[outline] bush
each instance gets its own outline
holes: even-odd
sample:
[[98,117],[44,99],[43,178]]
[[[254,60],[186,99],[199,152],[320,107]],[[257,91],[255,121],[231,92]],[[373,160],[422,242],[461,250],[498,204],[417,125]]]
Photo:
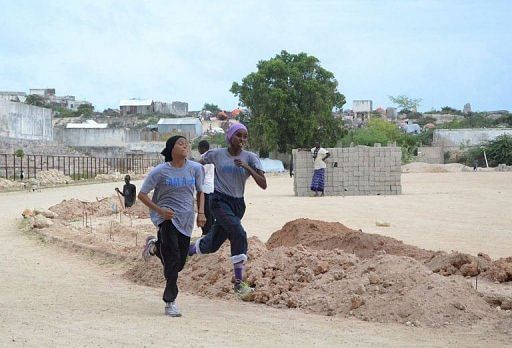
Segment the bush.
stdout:
[[499,136],[495,139],[487,143],[484,147],[485,151],[486,151],[488,160],[491,166],[496,166],[500,164],[512,165],[512,136],[510,135],[504,134]]
[[451,156],[451,152],[449,151],[445,151],[443,155],[444,159],[444,163],[446,163],[450,160]]
[[195,138],[192,143],[192,149],[197,149],[198,145],[201,140],[207,140],[210,144],[210,148],[221,147],[227,147],[227,144],[225,138],[225,134],[217,133],[212,135],[207,135],[200,137]]
[[16,157],[21,158],[25,157],[23,156],[25,155],[23,150],[21,149],[17,149],[14,153]]

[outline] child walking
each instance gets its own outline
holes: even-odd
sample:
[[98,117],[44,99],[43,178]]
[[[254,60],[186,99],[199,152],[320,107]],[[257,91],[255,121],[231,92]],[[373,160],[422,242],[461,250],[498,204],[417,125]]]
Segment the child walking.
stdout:
[[243,146],[247,143],[248,135],[247,128],[241,124],[233,124],[226,133],[226,140],[228,144],[228,148],[213,149],[205,153],[201,161],[205,164],[211,163],[215,165],[215,175],[214,182],[215,190],[211,198],[211,207],[215,220],[210,231],[189,247],[189,255],[215,253],[228,238],[231,246],[231,260],[233,264],[235,282],[234,290],[242,299],[253,290],[243,280],[248,247],[247,234],[241,223],[245,211],[244,192],[246,181],[251,175],[260,188],[266,189],[267,185],[261,163],[256,154],[243,150]]
[[[165,162],[154,168],[147,176],[140,190],[138,197],[150,210],[151,221],[158,227],[158,238],[148,236],[142,253],[143,259],[148,260],[150,256],[155,255],[160,259],[163,267],[166,284],[163,296],[165,304],[165,314],[174,317],[180,317],[181,314],[176,304],[176,300],[178,293],[178,288],[177,284],[178,274],[184,267],[194,223],[194,188],[197,192],[197,209],[198,213],[196,222],[198,227],[202,227],[206,220],[204,215],[202,186],[204,177],[202,164],[187,160],[188,150],[188,142],[183,136],[173,136],[167,140],[165,149],[161,152],[165,157]],[[154,189],[152,200],[148,197],[148,193]]]

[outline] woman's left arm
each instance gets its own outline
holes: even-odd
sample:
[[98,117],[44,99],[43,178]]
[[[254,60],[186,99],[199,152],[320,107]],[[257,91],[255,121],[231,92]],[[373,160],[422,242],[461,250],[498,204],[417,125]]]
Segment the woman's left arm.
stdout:
[[197,207],[197,217],[196,222],[198,227],[202,227],[205,225],[206,221],[206,217],[204,211],[204,193],[199,191],[198,191],[196,195]]

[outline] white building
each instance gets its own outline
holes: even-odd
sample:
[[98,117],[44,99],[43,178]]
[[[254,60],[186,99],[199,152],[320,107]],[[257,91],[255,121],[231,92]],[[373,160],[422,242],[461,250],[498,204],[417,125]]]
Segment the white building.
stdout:
[[121,115],[140,114],[147,114],[154,113],[154,104],[153,100],[145,99],[130,99],[126,100],[120,100],[120,109]]
[[163,118],[159,120],[157,125],[159,133],[175,133],[180,134],[190,139],[197,137],[202,135],[202,125],[201,121],[197,118]]
[[354,113],[354,116],[356,120],[360,120],[364,123],[365,123],[370,119],[370,115],[373,109],[372,108],[372,101],[370,100],[353,100],[353,107],[352,109]]

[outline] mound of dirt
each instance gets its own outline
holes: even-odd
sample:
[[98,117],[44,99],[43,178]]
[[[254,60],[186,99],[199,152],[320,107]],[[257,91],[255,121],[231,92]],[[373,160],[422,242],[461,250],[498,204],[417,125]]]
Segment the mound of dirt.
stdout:
[[64,200],[60,203],[50,207],[49,210],[57,213],[60,218],[64,220],[70,220],[82,217],[85,211],[88,215],[99,216],[108,216],[113,214],[118,211],[121,204],[116,196],[112,196],[108,197],[105,197],[92,202],[83,201],[76,199]]
[[[120,210],[121,203],[117,195],[113,195],[109,197],[97,198],[94,202],[81,201],[77,199],[64,200],[60,203],[50,207],[49,210],[58,214],[59,218],[66,220],[72,220],[83,216],[85,210],[89,216],[90,215],[99,217],[112,215]],[[137,200],[135,204],[131,207],[126,209],[126,213],[130,213],[134,217],[142,219],[149,217],[149,210],[143,203]]]
[[137,200],[133,206],[126,209],[126,212],[131,214],[132,216],[140,219],[144,219],[149,218],[149,208],[144,205],[141,201]]
[[4,178],[0,178],[0,189],[6,189],[19,188],[21,189],[23,187],[23,183],[5,179]]
[[493,262],[489,269],[485,274],[488,277],[493,280],[501,283],[502,282],[512,281],[512,257],[507,257],[505,258],[501,258]]
[[351,229],[338,222],[327,222],[318,220],[304,219],[297,219],[285,224],[282,229],[277,231],[272,234],[267,243],[267,247],[270,249],[282,246],[291,247],[301,244],[309,248],[320,250],[327,250],[340,249],[347,253],[351,253],[360,258],[369,258],[374,256],[378,253],[385,253],[400,256],[408,256],[418,260],[427,260],[431,258],[434,252],[426,250],[413,246],[405,244],[401,241],[388,237],[376,234],[370,234]]
[[[432,272],[421,263],[411,258],[392,255],[382,255],[369,259],[360,259],[355,255],[338,250],[313,250],[300,245],[292,247],[278,247],[268,250],[262,242],[253,237],[249,242],[249,261],[247,271],[247,282],[256,289],[248,300],[279,308],[296,308],[319,314],[353,316],[370,321],[408,323],[408,325],[437,327],[450,324],[469,325],[482,318],[495,318],[495,313],[491,308],[462,277],[446,278]],[[234,298],[232,279],[232,265],[230,261],[229,247],[226,243],[216,254],[192,257],[180,275],[180,286],[184,291],[213,298]],[[161,266],[156,260],[148,264],[138,263],[124,275],[137,283],[161,287],[164,283]]]
[[63,173],[55,169],[51,169],[47,171],[41,171],[37,173],[37,179],[41,185],[66,184],[73,182],[73,179],[69,176],[64,175]]
[[426,262],[426,266],[430,268],[433,272],[446,276],[452,275],[475,276],[486,271],[490,268],[492,261],[488,255],[481,254],[477,257],[467,254],[457,252],[453,252],[448,254],[443,252],[438,252],[432,259]]
[[443,164],[432,164],[420,162],[414,162],[402,166],[402,173],[442,173],[455,172],[472,171],[472,168],[469,167],[462,164],[457,163]]

